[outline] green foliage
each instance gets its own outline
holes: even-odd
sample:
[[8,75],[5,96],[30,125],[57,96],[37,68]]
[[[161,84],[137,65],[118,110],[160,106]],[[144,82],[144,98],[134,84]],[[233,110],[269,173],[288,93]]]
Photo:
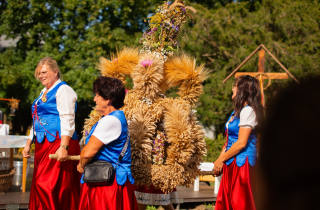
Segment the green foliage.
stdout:
[[219,156],[222,150],[222,148],[226,140],[225,139],[223,135],[224,134],[219,133],[216,138],[215,140],[210,139],[206,138],[205,139],[207,147],[207,156],[203,157],[204,162],[214,162]]
[[259,1],[260,2],[262,1],[260,0],[199,0],[195,2],[197,3],[207,7],[209,9],[218,9],[218,8],[226,6],[228,4],[236,2],[248,2],[248,3],[247,7],[251,10],[254,10],[255,8],[255,3]]
[[148,205],[146,209],[147,210],[156,210],[158,209],[154,206],[150,206]]
[[210,204],[206,204],[205,202],[204,207],[205,205],[205,210],[212,210],[214,207],[214,203]]
[[92,108],[93,102],[92,85],[94,80],[99,74],[95,67],[100,56],[106,56],[125,46],[133,46],[138,45],[138,37],[142,37],[142,30],[147,27],[143,20],[152,12],[161,1],[157,0],[124,1],[116,0],[111,1],[75,0],[50,1],[31,0],[27,1],[17,0],[15,1],[0,1],[0,35],[18,40],[17,45],[2,49],[0,55],[0,96],[7,98],[13,97],[21,100],[19,116],[15,117],[13,122],[14,128],[14,133],[20,133],[25,134],[31,122],[30,107],[33,101],[38,95],[43,87],[33,76],[35,68],[39,60],[46,56],[50,56],[57,60],[64,80],[75,90],[78,96],[78,109],[76,119],[76,128],[79,134],[84,120]]
[[[196,8],[198,12],[194,20],[184,27],[185,33],[181,44],[183,49],[196,57],[198,62],[205,63],[208,68],[213,69],[209,79],[204,82],[204,93],[200,98],[197,110],[201,123],[206,126],[216,125],[218,134],[223,132],[224,124],[228,116],[232,112],[231,91],[232,77],[225,85],[221,82],[248,56],[261,44],[264,44],[295,77],[300,78],[310,73],[319,72],[320,64],[320,53],[319,49],[320,45],[320,32],[319,28],[320,22],[320,18],[319,13],[320,5],[317,1],[289,0],[263,0],[261,1],[252,1],[221,4],[222,6],[211,9],[199,4],[191,5]],[[258,56],[254,55],[239,71],[256,72],[257,70]],[[268,55],[266,55],[266,72],[283,72],[279,65]],[[272,87],[266,91],[266,98],[271,97],[277,89],[286,81],[280,80],[272,80]]]
[[[51,56],[57,60],[64,79],[78,93],[78,109],[76,119],[76,128],[79,133],[82,128],[83,120],[89,113],[93,105],[92,83],[99,73],[96,69],[96,65],[100,56],[106,56],[125,46],[140,46],[139,41],[143,31],[148,28],[145,20],[154,13],[157,7],[162,4],[164,0],[132,0],[124,1],[116,0],[110,1],[96,0],[64,0],[60,1],[20,0],[12,1],[0,0],[0,36],[19,40],[15,46],[4,48],[0,51],[0,97],[9,98],[13,97],[21,100],[17,116],[13,118],[14,132],[24,134],[31,123],[30,106],[43,87],[34,77],[34,71],[38,61],[45,56]],[[311,74],[319,73],[320,63],[319,55],[320,39],[320,31],[319,0],[201,0],[197,1],[189,0],[192,6],[198,10],[193,19],[184,25],[181,43],[182,49],[195,57],[199,63],[205,63],[212,71],[211,75],[204,83],[204,93],[200,98],[197,108],[198,118],[205,127],[215,125],[219,134],[223,132],[224,124],[232,111],[231,92],[232,78],[226,84],[222,84],[223,79],[228,75],[259,45],[263,44],[298,78]],[[277,63],[266,55],[266,72],[283,72]],[[266,92],[266,98],[272,97],[285,82],[274,80],[271,86]],[[257,71],[257,56],[255,56],[239,71]],[[4,103],[0,103],[1,109],[8,113],[8,106]],[[168,93],[172,96],[177,96],[174,88]],[[128,80],[128,88],[132,87],[132,81]]]

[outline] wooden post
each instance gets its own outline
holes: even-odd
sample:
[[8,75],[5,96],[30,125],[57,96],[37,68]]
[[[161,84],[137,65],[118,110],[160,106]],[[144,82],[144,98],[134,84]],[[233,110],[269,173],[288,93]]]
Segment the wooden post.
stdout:
[[[258,72],[260,73],[264,73],[265,71],[265,51],[264,49],[260,49],[259,54],[259,55]],[[264,87],[263,84],[264,80],[262,79],[262,75],[259,76],[259,77],[261,93],[262,97],[262,101],[261,102],[263,106],[264,107],[265,107],[265,103],[264,90],[263,91]]]
[[22,181],[22,192],[25,192],[26,190],[26,178],[27,164],[27,158],[23,157],[23,166]]
[[10,148],[10,168],[14,167],[13,166],[13,153],[14,149],[12,148]]
[[259,54],[259,59],[258,68],[258,72],[264,73],[265,71],[265,51],[264,49],[260,49]]

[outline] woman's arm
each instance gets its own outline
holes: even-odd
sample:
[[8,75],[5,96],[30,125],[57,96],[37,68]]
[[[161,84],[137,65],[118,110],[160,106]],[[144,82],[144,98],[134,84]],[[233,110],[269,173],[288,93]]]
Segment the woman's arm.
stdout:
[[33,126],[31,126],[29,136],[27,140],[26,144],[22,152],[23,156],[23,157],[28,158],[32,157],[29,154],[30,149],[31,149],[32,140],[34,136]]
[[92,135],[88,143],[82,150],[80,156],[80,161],[77,167],[77,170],[81,173],[83,173],[85,167],[92,159],[94,157],[104,144],[104,143],[94,136]]
[[221,154],[214,164],[214,171],[217,175],[218,174],[222,172],[223,164],[229,159],[235,156],[243,150],[247,144],[248,140],[249,137],[252,130],[251,128],[240,127],[239,132],[238,139],[230,148],[230,149],[223,154]]
[[226,146],[225,144],[222,148],[221,152],[219,156],[219,157],[223,155],[226,151]]
[[29,153],[31,146],[32,141],[29,137],[27,140],[27,142],[22,152],[23,156],[23,157],[28,158],[32,157],[30,156]]
[[[56,94],[57,108],[58,112],[59,112],[61,131],[61,145],[68,146],[69,146],[69,142],[75,130],[75,124],[74,120],[75,116],[75,104],[77,99],[77,95],[76,94],[71,87],[70,87],[66,85],[62,85],[58,90]],[[68,151],[63,147],[60,147],[56,152],[58,156],[58,161],[65,161],[68,155]]]
[[83,173],[85,167],[91,160],[101,148],[104,145],[106,145],[119,138],[120,134],[121,134],[122,128],[120,120],[116,117],[107,115],[99,121],[99,122],[92,135],[89,140],[88,144],[82,149],[80,156],[80,163],[79,163],[77,168],[80,173]]

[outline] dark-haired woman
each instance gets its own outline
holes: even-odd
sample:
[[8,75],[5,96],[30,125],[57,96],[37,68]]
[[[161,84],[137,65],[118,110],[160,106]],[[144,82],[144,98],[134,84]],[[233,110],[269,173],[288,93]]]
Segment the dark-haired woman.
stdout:
[[83,178],[81,180],[82,184],[79,209],[84,210],[128,210],[137,209],[137,204],[134,192],[134,180],[131,171],[131,155],[130,138],[122,160],[118,162],[119,156],[127,140],[127,132],[128,128],[125,116],[123,112],[118,109],[124,105],[125,91],[123,84],[119,79],[100,76],[94,81],[93,90],[95,94],[96,110],[102,113],[103,117],[92,127],[90,132],[86,139],[85,146],[81,152],[80,157],[80,162],[78,166],[78,172],[83,173],[86,165],[91,161],[101,160],[110,162],[115,169],[115,177],[108,185],[90,184],[84,183]]
[[261,94],[258,80],[250,76],[242,76],[235,81],[235,84],[232,89],[233,93],[232,98],[234,102],[234,110],[226,124],[226,136],[227,140],[218,159],[215,161],[214,168],[215,174],[221,174],[223,169],[223,174],[221,183],[216,202],[215,210],[255,210],[255,206],[252,193],[250,180],[252,179],[250,171],[251,171],[253,166],[255,166],[257,157],[257,130],[256,128],[263,116],[263,108],[261,104]]

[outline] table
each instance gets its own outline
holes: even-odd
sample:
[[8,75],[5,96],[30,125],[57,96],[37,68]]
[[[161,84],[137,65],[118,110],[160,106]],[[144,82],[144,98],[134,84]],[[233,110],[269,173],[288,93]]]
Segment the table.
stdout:
[[[10,168],[13,167],[13,148],[21,148],[25,146],[28,138],[28,136],[10,135],[0,135],[0,148],[10,148]],[[26,186],[26,180],[27,162],[27,158],[23,158],[23,165],[22,184],[22,192],[25,192]]]
[[[202,162],[198,168],[201,170],[199,171],[212,171],[214,167],[214,163],[212,162]],[[222,176],[222,175],[219,176],[214,178],[215,184],[214,193],[217,194],[218,194],[219,189]],[[199,191],[199,178],[198,176],[195,180],[194,185],[194,191]]]

